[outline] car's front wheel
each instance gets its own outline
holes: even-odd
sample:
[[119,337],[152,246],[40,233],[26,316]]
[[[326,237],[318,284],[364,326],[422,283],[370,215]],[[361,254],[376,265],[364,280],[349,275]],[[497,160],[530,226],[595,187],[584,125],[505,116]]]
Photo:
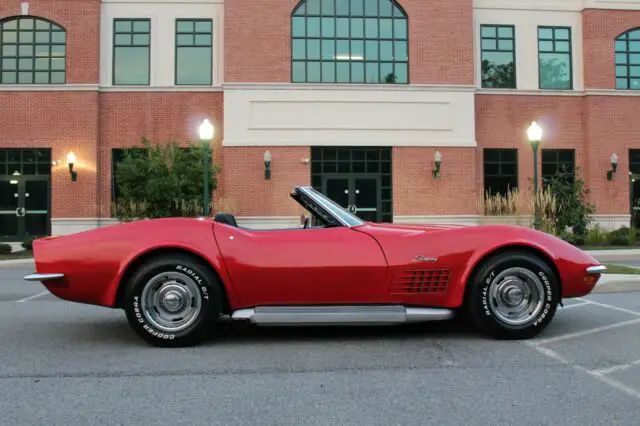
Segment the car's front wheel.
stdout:
[[152,345],[168,347],[189,346],[198,343],[218,318],[221,307],[221,291],[216,277],[206,265],[188,256],[180,255],[172,255],[155,258],[144,264],[134,273],[128,284],[125,297],[125,310],[129,323],[137,334]]
[[526,339],[536,336],[547,327],[555,314],[560,296],[559,291],[560,287],[554,272],[542,259],[528,252],[504,252],[488,260],[476,273],[468,293],[467,308],[471,319],[481,331],[496,338],[505,339]]

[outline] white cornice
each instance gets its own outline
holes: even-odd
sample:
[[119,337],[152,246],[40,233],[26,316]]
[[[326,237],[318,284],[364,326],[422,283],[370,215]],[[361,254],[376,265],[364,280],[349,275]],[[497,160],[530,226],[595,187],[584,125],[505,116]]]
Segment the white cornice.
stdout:
[[476,88],[472,85],[440,85],[418,84],[405,85],[403,84],[312,84],[288,83],[223,83],[223,90],[291,90],[295,91],[314,90],[324,91],[329,90],[336,90],[340,91],[349,90],[372,91],[426,91],[449,92],[473,92]]
[[551,11],[580,12],[586,9],[625,10],[640,10],[640,1],[636,0],[474,0],[473,5],[474,9],[511,10],[540,11]]
[[121,86],[100,86],[96,84],[64,84],[60,85],[36,84],[4,84],[0,86],[0,92],[65,92],[69,91],[73,92],[80,91],[117,92],[212,92],[221,92],[223,87],[219,86]]
[[0,84],[0,91],[5,92],[5,91],[12,92],[21,92],[25,91],[29,92],[34,91],[40,92],[63,91],[97,91],[99,87],[97,84]]
[[68,84],[62,85],[28,84],[0,84],[0,92],[93,92],[159,92],[170,93],[193,92],[216,92],[242,90],[290,90],[294,91],[313,90],[354,90],[367,91],[452,92],[474,92],[479,95],[532,96],[605,96],[640,97],[640,90],[588,89],[584,91],[550,90],[487,89],[458,85],[373,85],[369,84],[359,85],[350,85],[318,84],[314,85],[296,84],[248,83],[230,83],[219,86],[102,86],[91,84]]

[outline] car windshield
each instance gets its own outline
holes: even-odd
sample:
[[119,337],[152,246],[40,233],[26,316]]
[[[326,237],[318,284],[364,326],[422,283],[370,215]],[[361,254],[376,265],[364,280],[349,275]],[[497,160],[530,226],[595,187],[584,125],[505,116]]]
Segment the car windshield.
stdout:
[[337,218],[340,222],[346,226],[357,226],[365,224],[359,217],[349,212],[341,206],[323,194],[310,187],[306,187],[301,189],[310,197],[319,204],[331,214]]

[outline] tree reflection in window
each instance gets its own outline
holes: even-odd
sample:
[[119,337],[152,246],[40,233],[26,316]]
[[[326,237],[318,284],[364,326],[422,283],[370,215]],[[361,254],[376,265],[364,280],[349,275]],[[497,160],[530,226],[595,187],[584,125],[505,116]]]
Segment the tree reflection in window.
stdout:
[[403,9],[394,0],[302,0],[292,12],[292,83],[388,83],[405,84],[409,82],[409,58],[407,16]]
[[516,88],[515,51],[515,30],[514,26],[508,25],[481,25],[481,44],[482,88]]
[[572,80],[571,27],[538,27],[539,76],[539,85],[540,89],[551,89],[568,90],[572,89]]

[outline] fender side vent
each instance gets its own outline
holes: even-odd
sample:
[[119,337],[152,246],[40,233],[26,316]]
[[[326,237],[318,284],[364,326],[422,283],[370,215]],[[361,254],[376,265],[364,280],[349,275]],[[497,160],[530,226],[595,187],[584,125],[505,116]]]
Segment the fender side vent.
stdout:
[[425,269],[427,270],[402,270],[397,272],[391,286],[391,294],[423,294],[442,293],[446,291],[451,271],[442,269],[434,270]]

